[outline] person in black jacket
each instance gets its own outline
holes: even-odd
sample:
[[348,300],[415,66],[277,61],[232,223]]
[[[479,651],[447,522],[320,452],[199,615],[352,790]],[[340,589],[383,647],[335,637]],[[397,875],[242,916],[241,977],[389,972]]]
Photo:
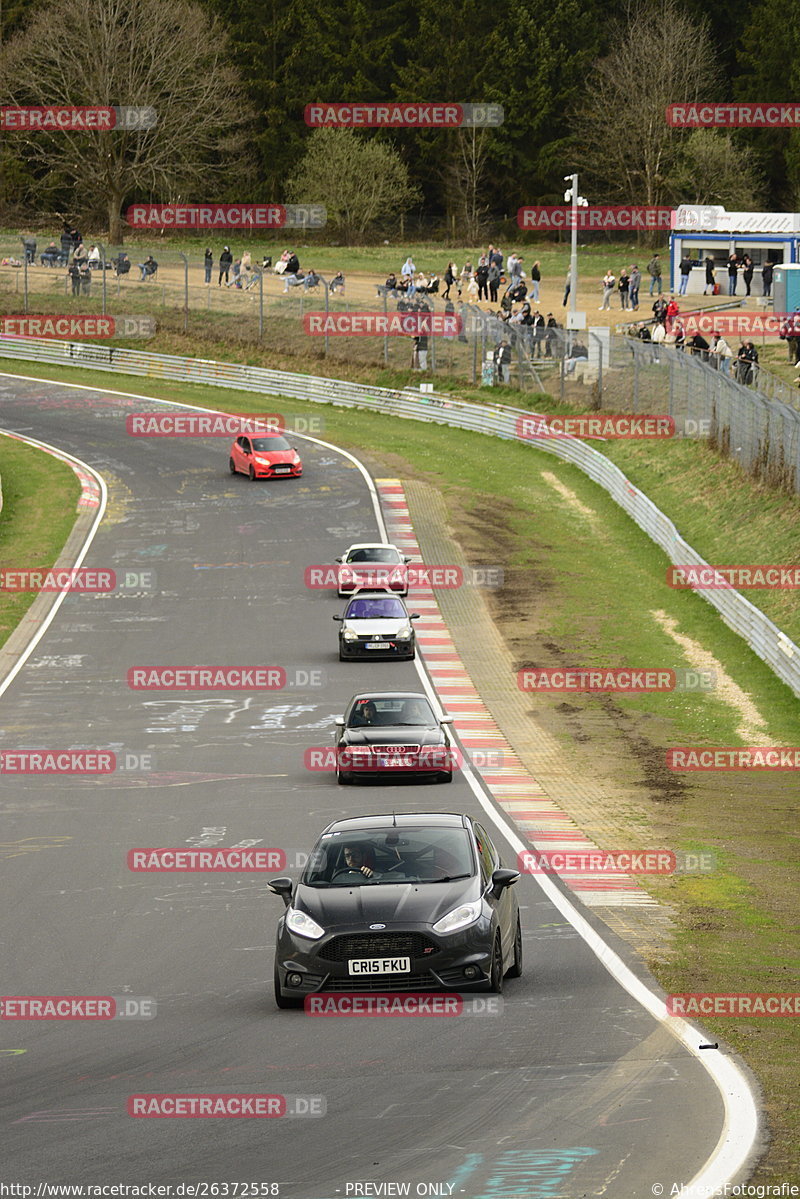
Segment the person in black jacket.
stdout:
[[489,300],[488,286],[489,268],[483,260],[476,270],[475,276],[478,287],[478,300]]
[[715,261],[713,256],[709,255],[704,259],[705,273],[705,285],[703,294],[706,295],[709,291],[713,294],[715,283]]
[[229,279],[229,274],[233,260],[233,256],[228,246],[225,246],[219,260],[219,269],[218,286],[222,285],[223,276],[227,286]]
[[750,297],[751,291],[751,286],[754,270],[754,265],[750,256],[746,254],[743,260],[743,268],[742,277],[746,287],[746,295]]
[[205,283],[210,286],[213,267],[213,254],[210,248],[205,249],[204,259]]
[[732,296],[736,294],[736,290],[737,278],[739,266],[738,259],[735,253],[729,256],[727,271],[728,269],[729,283],[728,294]]
[[531,290],[528,292],[527,299],[539,304],[539,290],[541,279],[540,261],[537,260],[533,262],[531,270]]
[[773,278],[773,262],[766,261],[762,268],[762,290],[764,298],[771,296],[771,290]]

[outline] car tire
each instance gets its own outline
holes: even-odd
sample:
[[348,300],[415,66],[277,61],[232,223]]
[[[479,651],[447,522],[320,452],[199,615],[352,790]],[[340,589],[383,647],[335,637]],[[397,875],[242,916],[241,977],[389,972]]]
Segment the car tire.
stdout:
[[448,772],[441,772],[437,777],[437,781],[442,784],[452,783],[453,777],[452,771]]
[[501,937],[499,931],[496,934],[493,948],[489,979],[484,986],[484,990],[489,993],[496,994],[502,994],[504,977]]
[[235,464],[232,456],[229,460],[229,470],[231,475],[235,475],[237,472]]
[[284,1010],[296,1008],[302,1004],[302,1000],[295,997],[287,996],[283,991],[280,982],[278,966],[276,961],[274,968],[274,997],[277,1008]]
[[506,971],[506,978],[518,978],[522,976],[523,969],[522,950],[522,938],[520,917],[518,912],[514,944],[514,958],[512,966]]
[[337,770],[336,775],[336,780],[338,785],[350,785],[354,782],[352,772],[340,771]]
[[249,469],[249,478],[251,482],[256,482],[256,474],[253,466],[251,465]]

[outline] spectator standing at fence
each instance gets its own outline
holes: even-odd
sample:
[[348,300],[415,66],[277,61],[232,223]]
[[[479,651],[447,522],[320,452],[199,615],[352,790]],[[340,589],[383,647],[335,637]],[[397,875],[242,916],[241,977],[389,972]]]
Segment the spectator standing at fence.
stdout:
[[545,336],[545,357],[557,357],[556,351],[558,347],[558,324],[553,314],[548,312]]
[[510,344],[505,337],[494,350],[494,360],[497,372],[497,376],[499,381],[504,384],[510,384],[510,374],[512,353]]
[[204,255],[204,281],[206,285],[210,285],[213,267],[213,254],[210,248],[206,248]]
[[713,341],[711,349],[711,355],[716,358],[718,369],[724,374],[729,375],[731,361],[734,353],[724,338],[718,331],[714,331],[713,335]]
[[742,263],[743,268],[742,272],[742,276],[746,289],[746,295],[751,296],[751,286],[754,270],[754,265],[753,261],[749,255],[745,254]]
[[621,269],[618,281],[618,288],[620,299],[620,305],[622,310],[627,310],[628,306],[630,281],[630,277],[624,265]]
[[692,260],[685,252],[679,264],[679,269],[681,276],[679,291],[679,295],[686,295],[688,284],[692,269]]
[[740,347],[737,357],[738,373],[737,377],[739,382],[745,385],[749,385],[753,381],[755,368],[756,368],[759,360],[758,353],[752,341],[748,341]]
[[35,236],[27,233],[20,236],[24,246],[25,260],[29,265],[35,265],[35,259],[37,244]]
[[533,322],[533,327],[534,331],[533,338],[533,357],[536,358],[540,357],[542,350],[542,344],[544,340],[546,325],[544,315],[538,312],[534,315]]
[[654,315],[654,322],[657,324],[664,324],[668,305],[666,300],[661,296],[659,296],[654,303],[652,307],[652,311]]
[[687,339],[686,344],[693,353],[697,354],[702,362],[709,362],[709,357],[710,345],[700,332]]
[[704,259],[705,271],[705,283],[703,295],[705,295],[710,291],[713,296],[715,284],[715,261],[713,256],[709,255]]
[[731,296],[736,295],[737,276],[739,267],[738,260],[735,253],[729,256],[727,270],[729,279],[728,288],[728,294]]
[[658,295],[660,296],[662,292],[662,265],[660,259],[660,255],[655,252],[647,266],[651,279],[649,294],[652,296],[657,286]]
[[763,266],[761,271],[762,279],[762,293],[765,298],[771,296],[771,289],[772,285],[774,268],[772,262],[766,261]]
[[81,269],[73,262],[68,268],[68,275],[71,281],[71,291],[73,296],[80,295],[81,283]]
[[422,332],[414,337],[414,362],[417,368],[421,371],[427,371],[428,335]]
[[610,298],[616,283],[616,278],[611,268],[608,268],[606,273],[602,280],[603,294],[602,302],[598,310],[610,310]]
[[531,288],[526,298],[538,304],[539,302],[539,292],[541,280],[541,272],[539,259],[533,262],[531,269]]
[[789,361],[796,366],[800,366],[800,309],[796,309],[794,313],[787,316],[779,331],[779,338],[787,342]]
[[686,338],[684,326],[682,320],[676,320],[672,333],[675,349],[682,352],[684,351]]
[[222,286],[223,277],[227,286],[230,272],[233,261],[233,256],[226,244],[219,259],[219,269],[218,286]]
[[632,264],[629,282],[629,301],[631,310],[636,311],[639,306],[639,291],[641,283],[641,273],[636,264]]

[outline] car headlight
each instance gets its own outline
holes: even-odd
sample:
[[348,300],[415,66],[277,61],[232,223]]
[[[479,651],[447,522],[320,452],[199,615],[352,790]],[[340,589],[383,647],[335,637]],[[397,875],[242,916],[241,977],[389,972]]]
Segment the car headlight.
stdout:
[[477,921],[481,912],[481,900],[461,905],[447,914],[433,925],[433,930],[438,933],[451,933],[459,930]]
[[310,939],[318,939],[324,935],[325,931],[307,914],[290,906],[286,914],[286,926],[294,933]]
[[256,456],[254,456],[254,462],[259,465],[266,466],[271,466],[270,460]]
[[352,642],[357,640],[357,634],[354,630],[350,628],[345,628],[342,635],[344,640],[348,642]]
[[406,641],[411,639],[413,631],[411,625],[405,625],[399,629],[395,636],[396,640]]

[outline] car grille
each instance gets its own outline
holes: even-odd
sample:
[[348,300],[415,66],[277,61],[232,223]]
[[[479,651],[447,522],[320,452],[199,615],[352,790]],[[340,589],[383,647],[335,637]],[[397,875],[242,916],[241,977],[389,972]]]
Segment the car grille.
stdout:
[[333,938],[327,945],[320,949],[318,956],[331,961],[344,962],[354,958],[388,957],[407,956],[414,958],[422,957],[426,950],[435,952],[439,947],[427,937],[419,933],[408,932],[367,935],[341,935]]
[[441,989],[441,985],[433,974],[400,975],[395,974],[369,977],[357,976],[350,978],[335,978],[329,977],[321,989],[324,992],[415,992]]
[[380,745],[374,744],[369,747],[374,754],[386,755],[409,754],[419,754],[421,747],[419,744],[407,745]]

